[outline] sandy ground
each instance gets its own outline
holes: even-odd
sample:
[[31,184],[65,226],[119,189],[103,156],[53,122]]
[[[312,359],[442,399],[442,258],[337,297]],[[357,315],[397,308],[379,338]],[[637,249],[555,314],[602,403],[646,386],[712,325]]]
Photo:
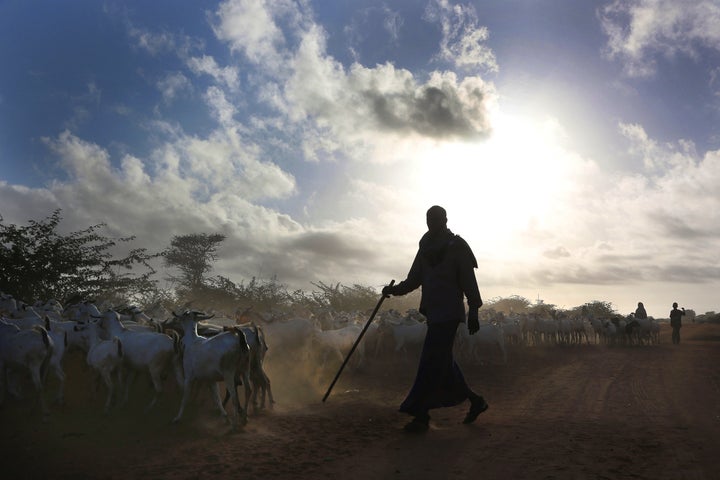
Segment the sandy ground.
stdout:
[[257,479],[278,478],[409,479],[439,478],[566,479],[720,479],[720,325],[684,325],[682,345],[671,346],[669,331],[663,328],[660,345],[637,347],[582,346],[517,348],[509,350],[508,364],[462,365],[469,383],[488,400],[490,407],[473,425],[461,425],[467,406],[432,411],[431,430],[422,435],[408,435],[401,430],[408,417],[396,412],[415,374],[416,352],[405,358],[375,359],[361,372],[345,372],[325,404],[320,401],[335,372],[332,368],[322,374],[302,372],[295,363],[271,357],[267,360],[277,402],[274,409],[251,415],[245,429],[233,433],[210,405],[206,393],[202,391],[179,426],[170,423],[179,405],[178,389],[170,384],[164,397],[150,414],[141,413],[149,392],[141,382],[133,388],[131,404],[104,417],[101,413],[104,393],[93,394],[87,371],[79,356],[67,358],[68,380],[65,407],[53,406],[50,422],[42,423],[36,409],[23,402],[9,400],[0,412],[0,470],[3,478],[165,478],[174,479],[219,478]]

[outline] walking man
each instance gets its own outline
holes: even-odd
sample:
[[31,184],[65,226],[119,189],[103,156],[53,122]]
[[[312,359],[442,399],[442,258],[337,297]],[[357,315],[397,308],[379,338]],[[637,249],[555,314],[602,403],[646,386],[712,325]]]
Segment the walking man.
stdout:
[[468,424],[474,422],[478,415],[489,408],[484,398],[471,390],[453,356],[453,347],[457,326],[465,320],[465,297],[469,308],[467,315],[468,328],[471,335],[479,330],[478,309],[483,305],[474,273],[477,262],[468,244],[448,229],[446,212],[441,206],[433,206],[426,213],[428,232],[420,239],[418,251],[406,279],[395,286],[387,286],[382,290],[383,295],[404,295],[422,286],[422,293],[419,311],[426,317],[428,326],[414,384],[399,410],[413,416],[413,420],[404,427],[405,431],[412,433],[426,432],[429,427],[429,409],[454,406],[470,399],[471,404],[463,423]]
[[682,310],[678,310],[678,305],[675,301],[672,305],[673,309],[670,313],[670,322],[672,329],[672,344],[680,344],[680,329],[682,325],[682,318],[685,314],[685,310],[682,306]]

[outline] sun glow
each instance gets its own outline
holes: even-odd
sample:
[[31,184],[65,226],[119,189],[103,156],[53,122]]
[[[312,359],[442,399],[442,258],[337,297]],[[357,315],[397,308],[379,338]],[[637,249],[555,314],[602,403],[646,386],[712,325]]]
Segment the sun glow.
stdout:
[[557,123],[551,119],[540,121],[534,119],[499,114],[493,123],[494,129],[492,136],[485,141],[472,143],[464,142],[439,143],[424,149],[420,156],[419,183],[423,203],[431,202],[446,206],[450,216],[477,230],[466,234],[484,237],[490,231],[498,242],[519,232],[547,227],[553,216],[559,214],[555,207],[567,191],[574,161],[573,157],[562,148],[563,131]]

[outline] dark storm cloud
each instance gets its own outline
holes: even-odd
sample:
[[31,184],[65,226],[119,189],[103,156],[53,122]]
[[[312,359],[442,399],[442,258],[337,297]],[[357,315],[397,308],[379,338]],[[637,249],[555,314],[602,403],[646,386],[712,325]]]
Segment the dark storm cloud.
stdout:
[[486,95],[481,88],[474,88],[467,92],[466,98],[461,98],[456,88],[429,86],[425,86],[417,91],[407,91],[396,94],[386,94],[376,91],[366,91],[362,93],[368,100],[377,123],[383,128],[401,132],[413,132],[433,138],[474,138],[487,136],[489,127],[485,117],[486,113],[483,105]]

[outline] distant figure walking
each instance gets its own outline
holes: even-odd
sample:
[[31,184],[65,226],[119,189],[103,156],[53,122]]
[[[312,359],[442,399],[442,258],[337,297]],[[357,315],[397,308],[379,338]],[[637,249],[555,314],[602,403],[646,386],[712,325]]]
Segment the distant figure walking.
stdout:
[[680,329],[682,325],[682,318],[685,314],[685,309],[683,306],[681,310],[678,309],[678,305],[675,301],[672,305],[673,308],[670,313],[670,322],[672,329],[672,344],[680,344]]
[[414,384],[399,410],[415,417],[403,428],[409,433],[420,433],[429,430],[429,409],[454,406],[470,399],[471,405],[463,423],[470,424],[489,407],[484,398],[471,390],[453,356],[453,346],[457,328],[465,319],[464,297],[467,298],[469,310],[467,316],[469,334],[474,334],[479,330],[478,311],[482,303],[474,272],[477,262],[468,244],[448,229],[446,212],[442,207],[434,206],[427,211],[426,218],[428,232],[420,239],[418,251],[406,279],[395,286],[387,286],[382,290],[383,295],[404,295],[422,286],[422,293],[419,311],[427,318],[427,330]]
[[642,302],[638,302],[638,306],[635,312],[634,317],[636,319],[647,319],[648,317],[646,311]]

